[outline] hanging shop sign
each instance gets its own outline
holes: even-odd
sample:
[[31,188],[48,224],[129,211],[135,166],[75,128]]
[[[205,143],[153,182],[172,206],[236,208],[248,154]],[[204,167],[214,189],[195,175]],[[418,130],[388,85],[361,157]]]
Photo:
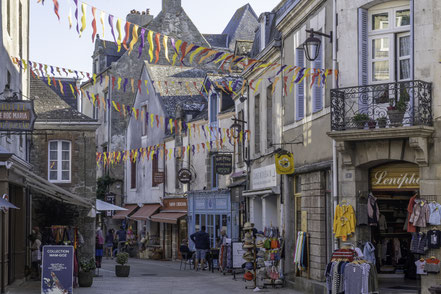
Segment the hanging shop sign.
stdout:
[[283,175],[289,174],[293,174],[295,169],[294,166],[294,158],[292,153],[285,153],[283,154],[276,154],[275,159],[276,168],[277,174],[285,174]]
[[74,266],[73,262],[74,250],[73,246],[43,246],[42,273],[41,293],[62,293],[71,294],[73,290],[73,272]]
[[36,119],[36,114],[35,114],[33,101],[0,101],[0,131],[11,131],[28,132],[32,131],[34,127],[34,123]]
[[164,181],[165,177],[164,172],[158,171],[153,171],[152,186],[156,186],[160,184],[164,183]]
[[222,175],[228,175],[232,173],[232,154],[228,154],[220,153],[215,155],[215,161],[216,173]]
[[177,174],[178,179],[181,183],[186,184],[190,183],[192,180],[192,174],[190,170],[185,168],[183,168],[178,171],[178,176]]
[[277,186],[276,168],[274,163],[270,165],[254,169],[251,172],[251,180],[252,188],[253,190],[269,188]]
[[420,182],[419,168],[417,165],[409,163],[395,163],[391,164],[387,164],[371,169],[371,186],[372,190],[380,190],[397,189],[401,190],[410,189],[419,189],[419,180]]

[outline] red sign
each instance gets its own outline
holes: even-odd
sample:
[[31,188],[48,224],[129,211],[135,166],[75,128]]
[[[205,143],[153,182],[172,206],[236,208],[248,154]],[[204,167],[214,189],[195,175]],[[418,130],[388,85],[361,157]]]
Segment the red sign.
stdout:
[[185,198],[172,198],[168,199],[164,199],[163,202],[164,205],[164,209],[168,210],[172,210],[187,211],[187,199]]

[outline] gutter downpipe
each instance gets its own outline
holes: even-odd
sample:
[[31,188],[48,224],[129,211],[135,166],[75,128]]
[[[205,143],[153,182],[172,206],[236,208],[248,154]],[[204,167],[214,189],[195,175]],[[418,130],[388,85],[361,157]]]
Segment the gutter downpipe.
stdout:
[[[337,159],[338,161],[337,152],[336,142],[333,138],[332,143],[333,154],[332,177],[333,177],[332,182],[333,210],[331,214],[334,219],[335,210],[338,204],[338,164]],[[337,68],[337,21],[336,17],[337,17],[336,11],[337,13],[336,4],[337,0],[333,0],[333,28],[332,45],[333,43],[332,61],[333,73]],[[335,74],[333,76],[333,89],[336,89],[338,86],[337,78]],[[334,237],[334,249],[338,249],[338,240]]]

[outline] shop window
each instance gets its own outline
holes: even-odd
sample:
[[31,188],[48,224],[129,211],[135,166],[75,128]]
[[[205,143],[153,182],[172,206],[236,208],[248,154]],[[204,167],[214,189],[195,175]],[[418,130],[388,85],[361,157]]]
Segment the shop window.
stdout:
[[54,182],[71,182],[71,141],[50,141],[49,143],[48,170],[49,170],[48,175],[49,181]]
[[295,226],[296,232],[301,231],[301,222],[302,216],[301,218],[302,208],[302,204],[301,206],[302,201],[301,192],[302,192],[301,185],[301,178],[298,174],[294,179],[294,189],[295,203],[294,201],[295,209]]
[[273,86],[271,83],[271,85],[267,87],[266,100],[266,117],[267,123],[266,127],[267,131],[267,142],[266,147],[268,148],[272,147],[273,141],[273,97],[272,92]]
[[141,113],[142,113],[144,117],[142,117],[142,136],[147,136],[148,128],[148,124],[147,109],[147,105],[143,105],[141,109],[142,109]]
[[210,122],[217,122],[218,106],[218,98],[216,93],[214,93],[211,95],[210,108]]
[[136,189],[137,179],[136,180],[137,174],[136,162],[132,161],[131,162],[131,175],[130,188],[132,189]]
[[260,96],[259,94],[255,96],[254,106],[254,134],[255,152],[256,154],[260,153]]

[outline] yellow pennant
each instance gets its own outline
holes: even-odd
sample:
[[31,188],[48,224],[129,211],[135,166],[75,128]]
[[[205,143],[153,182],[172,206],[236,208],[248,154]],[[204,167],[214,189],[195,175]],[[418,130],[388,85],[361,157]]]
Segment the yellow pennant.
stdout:
[[134,80],[135,79],[131,78],[131,83],[132,93],[134,93],[135,92],[134,87]]
[[85,30],[86,26],[86,4],[84,3],[82,3],[82,19],[81,17],[82,26],[80,30],[80,35],[81,37],[81,33]]
[[109,86],[109,80],[110,82],[109,77],[107,74],[105,77],[105,86],[106,84],[108,88]]
[[117,42],[118,50],[116,51],[120,52],[121,48],[122,36],[121,19],[118,18],[116,23],[116,27],[118,32],[118,37]]
[[119,77],[117,82],[118,86],[118,88],[116,89],[120,90],[121,88],[121,83],[122,79],[123,78]]
[[230,55],[233,55],[229,53],[224,53],[219,59],[214,62],[216,64],[225,59]]
[[94,83],[92,84],[96,84],[96,80],[97,76],[94,72],[93,77],[93,81]]
[[63,84],[62,85],[61,80],[57,80],[59,81],[60,90],[63,95],[64,95],[64,91]]
[[165,36],[164,34],[163,43],[165,52],[165,56],[168,62],[170,63],[170,60],[168,54],[168,36]]
[[262,81],[262,79],[259,79],[255,86],[254,93],[255,94],[258,89],[260,84]]
[[146,91],[148,95],[149,93],[148,84],[148,80],[144,80]]
[[105,30],[104,19],[105,15],[104,11],[101,11],[100,16],[100,21],[102,25],[103,36],[103,40],[105,35]]
[[171,119],[169,119],[170,132],[173,133],[173,120]]
[[71,7],[69,7],[69,13],[68,15],[69,29],[73,28],[72,27],[72,14]]
[[72,92],[73,96],[75,96],[75,92],[73,87],[72,84],[69,84],[70,87]]
[[173,57],[173,61],[172,65],[174,66],[176,62],[176,58],[177,60],[179,50],[182,43],[182,40],[178,40],[178,42],[177,40],[175,44],[176,50],[176,51]]
[[153,53],[154,49],[153,38],[153,34],[154,32],[150,30],[149,29],[148,36],[149,48],[150,64],[153,60]]
[[211,50],[208,54],[204,56],[199,60],[198,64],[201,64],[203,61],[211,56],[216,54],[217,53],[219,52],[215,50]]
[[151,128],[153,128],[154,116],[154,114],[151,114],[150,117]]
[[274,94],[276,87],[277,84],[280,79],[280,77],[276,77],[276,78],[272,86],[272,94]]
[[138,40],[138,26],[136,25],[134,25],[132,31],[132,41],[130,42],[129,49],[129,56],[131,52],[132,51],[134,46]]

